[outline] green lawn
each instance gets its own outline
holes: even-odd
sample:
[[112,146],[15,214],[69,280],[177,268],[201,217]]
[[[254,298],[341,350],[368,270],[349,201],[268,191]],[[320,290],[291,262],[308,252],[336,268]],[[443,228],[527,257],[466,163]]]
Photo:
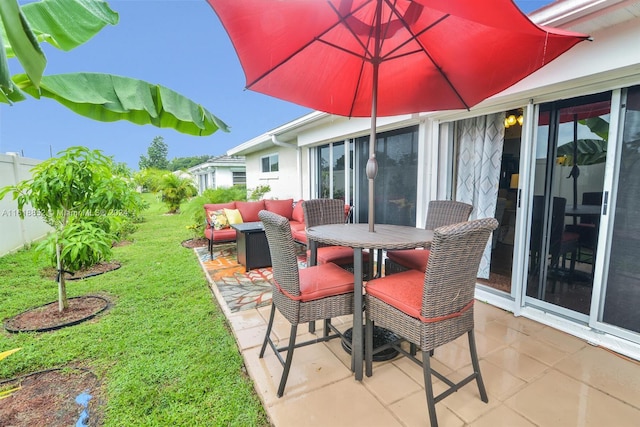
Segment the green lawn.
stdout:
[[[181,246],[181,241],[191,237],[185,227],[190,221],[189,217],[163,215],[167,208],[149,197],[151,208],[144,213],[145,220],[131,237],[133,244],[115,248],[113,259],[122,263],[122,267],[118,270],[84,280],[67,282],[68,297],[90,294],[106,295],[112,302],[112,307],[93,321],[47,333],[0,334],[0,352],[18,347],[24,348],[0,363],[0,380],[44,369],[80,365],[89,367],[103,383],[105,402],[104,426],[265,426],[269,423],[251,382],[243,370],[243,361],[223,314],[208,287],[205,276],[192,250]],[[57,301],[57,283],[40,275],[46,260],[36,258],[31,249],[0,258],[0,319],[7,319],[31,307]]]

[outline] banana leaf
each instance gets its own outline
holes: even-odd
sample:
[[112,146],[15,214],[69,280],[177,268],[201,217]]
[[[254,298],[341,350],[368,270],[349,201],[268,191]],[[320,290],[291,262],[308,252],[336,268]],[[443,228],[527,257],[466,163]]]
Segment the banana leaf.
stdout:
[[[46,42],[61,50],[68,51],[87,42],[107,25],[116,25],[119,21],[119,14],[112,10],[106,2],[98,0],[43,0],[21,6],[21,10],[38,42]],[[14,47],[7,42],[5,37],[4,48],[8,57],[15,57]],[[3,39],[6,35],[6,31],[2,21],[0,23],[0,29]]]
[[36,98],[44,97],[53,99],[80,115],[96,120],[106,122],[125,120],[141,125],[150,124],[163,128],[172,128],[182,133],[200,136],[210,135],[219,129],[229,132],[228,126],[202,106],[166,87],[131,78],[102,73],[71,73],[43,76],[39,90],[25,74],[14,76],[13,80],[21,90]]
[[581,165],[591,165],[605,162],[607,154],[607,141],[603,140],[589,139],[580,139],[575,142],[577,142],[576,161],[572,160],[574,156],[574,140],[557,147],[557,156],[568,156],[569,162],[565,163],[568,167],[574,164]]
[[40,47],[39,42],[47,42],[57,48],[68,51],[88,41],[108,24],[114,25],[118,23],[119,17],[103,0],[44,0],[20,6],[16,0],[0,0],[0,7],[0,58],[0,102],[9,103],[25,100],[24,96],[11,81],[7,58],[17,57],[33,84],[38,87],[46,65],[46,58]]
[[[46,59],[32,30],[31,29],[16,0],[4,0],[0,2],[0,22],[2,25],[2,38],[5,54],[0,60],[0,76],[6,76],[9,73],[8,68],[7,57],[15,56],[20,62],[25,72],[37,87],[46,65]],[[3,77],[2,91],[6,94],[9,89]],[[7,47],[10,47],[11,53],[7,52]]]

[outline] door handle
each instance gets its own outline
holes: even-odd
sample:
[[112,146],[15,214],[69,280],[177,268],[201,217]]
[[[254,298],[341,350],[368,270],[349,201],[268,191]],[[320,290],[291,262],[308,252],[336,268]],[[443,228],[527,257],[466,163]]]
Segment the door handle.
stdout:
[[608,202],[608,191],[605,191],[603,197],[603,208],[602,215],[606,215],[607,214]]

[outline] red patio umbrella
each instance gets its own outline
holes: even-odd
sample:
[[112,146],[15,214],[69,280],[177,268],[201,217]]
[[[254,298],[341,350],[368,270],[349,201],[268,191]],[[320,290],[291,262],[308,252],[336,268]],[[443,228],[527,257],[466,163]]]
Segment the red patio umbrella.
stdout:
[[535,25],[509,0],[207,0],[218,16],[230,37],[241,62],[249,89],[328,113],[351,117],[371,117],[370,158],[366,168],[369,181],[369,230],[374,232],[373,183],[377,169],[375,161],[376,117],[441,110],[466,109],[503,90],[545,65],[588,36]]

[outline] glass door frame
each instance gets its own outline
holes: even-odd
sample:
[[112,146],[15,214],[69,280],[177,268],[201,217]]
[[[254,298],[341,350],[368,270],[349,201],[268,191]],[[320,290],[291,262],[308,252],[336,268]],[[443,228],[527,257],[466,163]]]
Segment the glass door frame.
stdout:
[[594,284],[590,313],[589,326],[597,330],[605,332],[636,343],[640,343],[640,334],[628,330],[602,321],[606,296],[607,274],[609,268],[615,216],[611,214],[616,212],[618,182],[621,163],[622,139],[623,134],[627,89],[613,89],[612,94],[608,148],[608,153],[605,172],[604,189],[606,200],[606,212],[601,213],[601,221],[599,238],[597,249],[598,256],[595,263]]

